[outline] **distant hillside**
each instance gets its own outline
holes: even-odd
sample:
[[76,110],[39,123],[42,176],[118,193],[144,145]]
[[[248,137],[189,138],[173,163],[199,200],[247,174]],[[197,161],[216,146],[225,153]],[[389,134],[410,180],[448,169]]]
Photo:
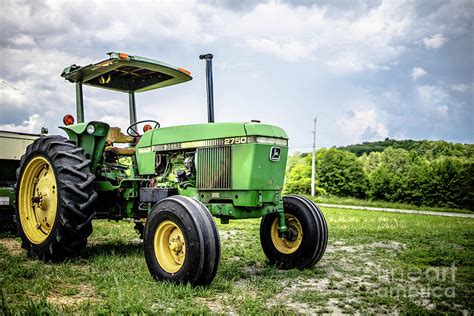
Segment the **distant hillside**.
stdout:
[[387,138],[383,141],[367,142],[360,144],[338,147],[338,149],[351,152],[359,156],[373,152],[383,152],[387,147],[400,148],[410,151],[416,151],[418,154],[433,158],[437,158],[443,156],[452,156],[468,158],[474,158],[474,144],[470,144],[450,143],[445,141],[413,140],[396,140]]
[[[383,141],[371,142],[335,148],[322,148],[316,151],[316,194],[321,195],[329,194],[334,196],[364,198],[376,201],[384,201],[402,203],[420,206],[456,208],[474,210],[474,144],[455,144],[444,141],[433,141],[397,140],[387,139]],[[287,174],[285,181],[285,194],[294,194],[298,193],[309,194],[311,188],[312,166],[312,157],[310,153],[296,153],[288,157]]]

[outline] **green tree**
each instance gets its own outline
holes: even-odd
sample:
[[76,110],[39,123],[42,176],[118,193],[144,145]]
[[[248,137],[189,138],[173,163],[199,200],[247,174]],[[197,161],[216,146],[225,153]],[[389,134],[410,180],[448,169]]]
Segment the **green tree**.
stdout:
[[[418,150],[408,151],[401,149],[387,148],[381,155],[380,163],[369,175],[369,195],[371,199],[437,207],[449,207],[473,209],[474,199],[474,165],[471,159],[460,159],[455,156],[447,157],[440,154],[443,150],[447,150],[446,142],[439,142],[436,148],[428,152],[424,149],[421,156]],[[367,164],[368,158],[360,158]],[[435,155],[440,157],[434,159]]]
[[413,152],[411,153],[406,150],[399,148],[395,149],[390,147],[383,151],[380,157],[380,164],[369,174],[369,197],[373,199],[384,200],[394,202],[403,201],[406,194],[407,175],[413,173],[412,169],[414,162],[414,158],[418,156]]
[[368,155],[373,152],[382,152],[388,147],[404,149],[408,151],[414,151],[421,156],[425,156],[430,160],[432,160],[443,157],[456,157],[464,159],[465,158],[474,158],[474,144],[463,144],[457,143],[455,144],[444,141],[412,140],[396,140],[387,138],[383,141],[367,142],[360,144],[339,147],[338,149],[352,152],[359,156],[366,154]]
[[321,187],[331,194],[342,196],[349,196],[363,198],[366,196],[367,184],[367,177],[364,172],[362,163],[358,160],[356,155],[352,153],[336,149],[335,147],[330,149],[323,149],[319,150],[316,157],[317,165],[316,171],[320,187]]
[[432,162],[429,178],[425,186],[422,190],[425,195],[424,205],[432,206],[443,206],[463,208],[474,209],[474,178],[474,163],[454,157],[448,157],[443,159],[438,159]]
[[286,194],[291,193],[309,194],[311,189],[311,166],[307,165],[303,159],[303,162],[299,162],[295,164],[287,174],[284,193]]
[[288,174],[295,165],[299,163],[303,163],[304,159],[304,157],[302,157],[302,154],[298,152],[297,152],[292,155],[289,155],[287,161],[286,170],[286,174]]
[[372,152],[369,154],[364,153],[363,155],[359,157],[359,159],[363,166],[364,172],[368,175],[374,171],[382,162],[382,155],[384,155],[380,152]]
[[[317,152],[316,180],[316,194],[325,194],[325,192],[338,196],[367,197],[371,199],[437,207],[446,207],[465,208],[474,210],[474,145],[466,144],[453,144],[443,141],[397,141],[388,139],[382,142],[378,142],[377,146],[386,146],[390,144],[395,147],[384,147],[383,152],[373,151],[372,143],[364,143],[362,147],[358,145],[352,146],[357,150],[363,148],[368,149],[359,157],[350,152],[334,148],[328,149],[322,149]],[[311,187],[311,154],[301,154],[297,153],[289,157],[285,187],[285,193],[298,193],[309,194]]]
[[[284,190],[284,194],[311,194],[311,171],[312,167],[311,165],[312,153],[304,155],[297,153],[289,157],[291,167],[287,170]],[[325,195],[326,191],[317,185],[319,184],[317,182],[315,185],[315,195]]]

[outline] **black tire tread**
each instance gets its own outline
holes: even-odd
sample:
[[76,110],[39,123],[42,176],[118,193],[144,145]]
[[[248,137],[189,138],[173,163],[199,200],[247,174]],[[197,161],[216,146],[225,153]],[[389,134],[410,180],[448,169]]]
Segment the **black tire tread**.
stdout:
[[92,232],[92,226],[91,222],[95,214],[90,207],[98,195],[93,188],[94,177],[89,168],[90,160],[85,158],[83,148],[76,147],[76,143],[61,136],[45,136],[37,139],[27,147],[25,154],[21,157],[20,166],[16,171],[17,179],[15,186],[16,197],[18,195],[20,178],[25,167],[30,160],[39,155],[48,159],[54,168],[57,182],[58,202],[57,217],[50,235],[44,242],[38,245],[32,244],[24,233],[19,219],[18,200],[15,202],[17,227],[22,241],[22,247],[26,249],[30,257],[38,257],[46,261],[50,260],[58,261],[67,257],[76,256],[86,246],[88,237]]
[[[162,200],[155,205],[146,222],[144,243],[145,249],[145,255],[150,272],[155,279],[161,280],[165,280],[177,283],[188,283],[194,286],[204,286],[210,284],[216,275],[219,264],[220,256],[220,242],[217,228],[207,208],[201,203],[194,199],[188,197],[175,195]],[[171,202],[180,206],[181,210],[185,210],[186,224],[181,228],[187,230],[192,229],[196,239],[186,241],[199,245],[195,253],[186,252],[196,260],[195,264],[191,267],[185,263],[179,272],[172,276],[160,274],[155,265],[158,264],[151,250],[153,247],[152,237],[154,233],[154,219],[161,213],[175,213],[172,208],[165,208],[164,205]],[[180,217],[179,212],[175,215]]]
[[197,280],[196,285],[206,285],[211,283],[215,276],[217,272],[220,259],[220,241],[218,231],[213,219],[210,213],[205,205],[199,201],[191,198],[187,198],[182,196],[176,196],[176,198],[181,199],[185,201],[189,204],[194,204],[195,210],[201,214],[198,218],[200,219],[202,227],[205,227],[203,231],[206,232],[205,241],[209,242],[210,246],[214,245],[214,247],[208,249],[206,246],[206,250],[205,257],[208,262],[204,264],[204,269],[202,273],[201,272],[201,277]]
[[[323,214],[314,202],[303,196],[297,195],[289,195],[283,197],[283,203],[285,208],[285,212],[287,212],[285,205],[289,207],[296,207],[302,216],[299,220],[306,220],[306,226],[311,228],[310,235],[303,233],[303,242],[300,247],[307,247],[304,249],[302,248],[291,254],[285,254],[281,253],[274,247],[272,242],[269,237],[271,224],[276,217],[275,213],[266,215],[262,219],[260,227],[260,237],[263,250],[271,264],[273,264],[283,269],[289,269],[293,268],[304,269],[312,267],[321,259],[325,252],[327,246],[328,234],[327,224]],[[314,236],[304,241],[305,236]]]
[[304,201],[306,205],[312,209],[313,213],[312,213],[315,217],[317,225],[317,229],[319,233],[319,240],[322,242],[318,243],[318,247],[319,246],[317,250],[314,254],[314,258],[308,266],[309,267],[314,265],[321,259],[325,252],[327,246],[328,236],[328,230],[326,221],[322,212],[316,204],[305,196],[297,195],[287,195],[290,197]]

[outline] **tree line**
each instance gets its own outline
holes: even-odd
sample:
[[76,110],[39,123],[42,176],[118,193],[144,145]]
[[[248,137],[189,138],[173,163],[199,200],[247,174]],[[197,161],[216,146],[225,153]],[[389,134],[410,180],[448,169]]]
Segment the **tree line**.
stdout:
[[[382,142],[366,143],[337,148],[323,149],[316,151],[316,194],[321,195],[329,194],[338,196],[406,203],[421,206],[462,208],[474,210],[474,144],[454,144],[442,141],[413,141],[409,140],[399,141],[387,139]],[[285,192],[309,194],[311,185],[311,165],[312,153],[297,153],[289,157],[285,185]]]

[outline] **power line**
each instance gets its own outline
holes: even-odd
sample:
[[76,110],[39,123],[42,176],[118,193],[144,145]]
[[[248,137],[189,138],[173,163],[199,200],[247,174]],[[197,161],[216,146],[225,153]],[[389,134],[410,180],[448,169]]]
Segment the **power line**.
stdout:
[[[308,148],[312,148],[314,146],[289,146],[290,149]],[[321,146],[323,145],[317,145],[314,147],[319,148],[323,148],[335,146],[336,145]]]
[[[316,147],[329,147],[336,146],[338,145],[327,143],[318,143],[317,142]],[[299,147],[312,147],[313,144],[312,143],[310,144],[302,144],[293,146],[289,146],[290,148]],[[312,131],[311,132],[312,134]]]

